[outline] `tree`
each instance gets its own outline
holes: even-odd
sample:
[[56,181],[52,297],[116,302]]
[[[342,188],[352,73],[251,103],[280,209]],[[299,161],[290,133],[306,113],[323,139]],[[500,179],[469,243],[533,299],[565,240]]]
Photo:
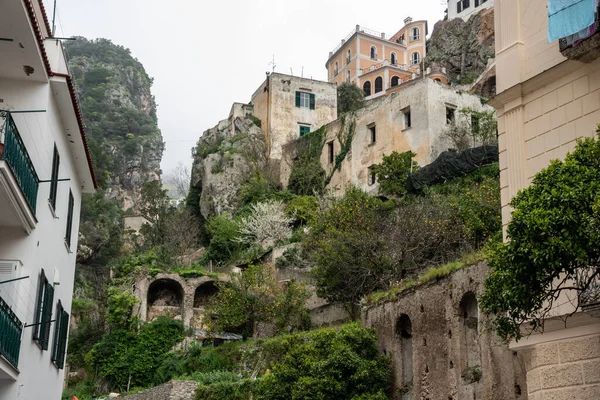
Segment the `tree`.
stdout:
[[177,194],[182,197],[186,197],[189,191],[190,187],[190,172],[188,167],[181,162],[179,162],[172,172],[165,177],[165,183],[173,185]]
[[455,118],[450,124],[446,130],[442,133],[442,137],[447,139],[455,149],[461,151],[470,148],[483,145],[497,145],[497,122],[494,111],[478,111],[468,108],[464,108],[459,111],[459,118]]
[[165,222],[168,215],[173,213],[174,209],[171,205],[167,195],[167,191],[162,189],[161,181],[156,180],[143,184],[141,191],[141,203],[139,207],[140,216],[144,217],[148,222],[143,225],[140,231],[144,238],[144,246],[148,248],[164,244],[166,232]]
[[364,96],[364,92],[359,87],[352,83],[347,83],[345,82],[337,87],[338,109],[338,115],[349,112],[355,111],[362,107]]
[[406,184],[409,174],[414,170],[418,169],[418,163],[412,159],[417,155],[410,151],[402,153],[393,152],[388,156],[384,155],[382,163],[373,166],[373,171],[376,175],[380,186],[380,192],[384,194],[400,196],[406,194]]
[[577,307],[598,300],[600,293],[600,141],[589,138],[579,141],[574,151],[566,157],[564,161],[554,160],[534,177],[532,185],[518,193],[509,204],[513,209],[512,218],[507,227],[507,242],[496,246],[490,251],[489,262],[492,272],[485,283],[485,291],[481,298],[482,309],[485,313],[496,315],[495,326],[498,333],[504,339],[520,339],[522,335],[521,328],[527,328],[531,331],[542,330],[546,318],[550,317],[559,297],[567,292]]
[[292,282],[284,286],[278,284],[273,266],[251,266],[240,273],[232,273],[230,282],[219,282],[219,293],[213,297],[207,308],[203,322],[211,332],[217,332],[233,331],[242,333],[246,337],[251,336],[257,323],[262,322],[270,322],[275,324],[280,331],[297,329],[302,327],[306,318],[304,303],[309,294],[301,283]]
[[270,247],[288,238],[292,234],[291,225],[295,219],[286,216],[284,202],[274,200],[250,205],[250,215],[241,219],[239,232],[241,235],[241,240],[245,242],[257,244],[263,247]]

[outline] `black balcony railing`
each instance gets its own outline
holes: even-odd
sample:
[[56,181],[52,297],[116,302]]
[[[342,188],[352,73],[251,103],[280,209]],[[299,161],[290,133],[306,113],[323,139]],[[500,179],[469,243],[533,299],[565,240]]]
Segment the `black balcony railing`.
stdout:
[[564,56],[570,59],[577,60],[582,62],[589,63],[600,57],[600,4],[595,13],[595,21],[594,25],[590,27],[589,36],[583,39],[576,40],[567,38],[561,38],[559,41],[559,49]]
[[0,297],[0,354],[11,364],[17,369],[18,365],[23,324],[13,312],[6,302]]
[[38,177],[32,162],[12,117],[10,112],[4,111],[0,113],[0,139],[3,137],[0,148],[0,160],[4,160],[8,163],[17,182],[34,216],[36,212],[36,205],[39,183]]

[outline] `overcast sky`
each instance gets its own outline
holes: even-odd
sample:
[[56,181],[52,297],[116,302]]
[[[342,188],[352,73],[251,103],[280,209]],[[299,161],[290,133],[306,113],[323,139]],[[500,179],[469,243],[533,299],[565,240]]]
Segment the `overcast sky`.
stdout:
[[[191,166],[191,149],[203,131],[216,125],[218,121],[227,118],[232,102],[249,102],[251,95],[264,79],[274,54],[277,72],[298,75],[304,70],[304,77],[327,80],[325,65],[329,53],[357,24],[391,35],[401,28],[406,17],[428,20],[430,34],[436,21],[442,19],[446,7],[443,0],[390,0],[368,1],[344,0],[307,0],[301,1],[279,0],[223,0],[217,1],[195,0],[57,0],[57,36],[81,35],[90,38],[106,38],[131,50],[132,55],[140,61],[154,81],[152,90],[158,105],[158,121],[166,146],[161,169],[168,174],[180,161]],[[45,0],[51,19],[53,0]]]

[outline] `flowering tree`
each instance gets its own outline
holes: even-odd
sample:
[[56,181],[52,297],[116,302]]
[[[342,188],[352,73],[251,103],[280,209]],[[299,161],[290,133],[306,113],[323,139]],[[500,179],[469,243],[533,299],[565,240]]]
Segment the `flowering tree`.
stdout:
[[250,206],[251,210],[250,216],[241,219],[239,232],[241,236],[240,241],[258,244],[264,247],[269,247],[280,241],[282,241],[289,237],[292,233],[291,226],[294,221],[293,216],[287,216],[285,210],[285,205],[280,201],[268,201],[254,204]]

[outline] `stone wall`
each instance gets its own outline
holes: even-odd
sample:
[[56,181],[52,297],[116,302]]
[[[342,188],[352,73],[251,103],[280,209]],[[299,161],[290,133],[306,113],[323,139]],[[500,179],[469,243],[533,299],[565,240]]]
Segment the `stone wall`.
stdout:
[[486,318],[478,310],[476,296],[481,293],[488,270],[485,262],[456,272],[452,276],[398,296],[395,301],[364,308],[362,314],[363,325],[376,328],[380,350],[392,358],[396,399],[467,400],[527,400],[527,387],[521,358],[501,343],[497,337],[486,329]]
[[130,400],[195,400],[195,391],[199,383],[192,381],[171,381],[165,384],[133,395],[126,396],[123,398]]

